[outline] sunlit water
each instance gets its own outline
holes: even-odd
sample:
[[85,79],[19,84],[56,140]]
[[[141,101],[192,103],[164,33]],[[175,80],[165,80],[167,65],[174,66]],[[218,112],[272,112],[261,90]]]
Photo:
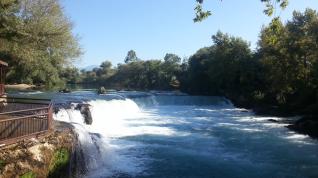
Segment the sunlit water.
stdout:
[[275,177],[279,178],[290,177],[318,177],[318,142],[306,136],[294,133],[286,128],[284,124],[269,122],[272,118],[255,116],[252,112],[233,107],[231,103],[222,97],[208,97],[188,96],[165,94],[129,92],[115,92],[108,95],[99,96],[90,91],[68,94],[57,94],[35,93],[38,97],[49,95],[57,101],[64,101],[81,100],[89,103],[93,118],[93,125],[85,125],[81,113],[73,109],[63,109],[54,115],[55,119],[73,124],[77,133],[79,134],[80,146],[83,151],[87,165],[85,173],[77,176],[96,178],[101,177],[162,177],[166,178],[183,177],[251,177],[262,178]]

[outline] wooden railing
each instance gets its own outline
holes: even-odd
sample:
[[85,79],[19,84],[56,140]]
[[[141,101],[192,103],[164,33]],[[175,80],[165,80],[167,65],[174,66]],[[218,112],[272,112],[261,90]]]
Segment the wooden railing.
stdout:
[[[2,146],[18,142],[19,140],[31,138],[37,136],[48,133],[52,129],[53,117],[52,119],[53,109],[53,103],[49,100],[38,99],[20,98],[6,98],[7,102],[3,107],[0,113],[0,146]],[[31,109],[25,109],[29,107]]]

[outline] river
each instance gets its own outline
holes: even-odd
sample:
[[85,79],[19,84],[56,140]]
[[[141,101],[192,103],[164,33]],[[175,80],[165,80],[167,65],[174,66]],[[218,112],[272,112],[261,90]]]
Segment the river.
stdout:
[[318,177],[318,141],[312,139],[307,136],[298,134],[285,128],[286,124],[270,122],[269,119],[281,120],[276,118],[256,116],[253,112],[234,107],[231,102],[222,97],[191,96],[166,92],[110,92],[106,95],[97,95],[95,91],[82,90],[68,94],[41,92],[14,94],[19,96],[46,97],[52,98],[56,103],[77,102],[84,102],[89,103],[93,119],[93,125],[86,125],[80,112],[74,109],[61,109],[54,115],[54,119],[71,123],[74,127],[79,136],[80,147],[84,155],[86,164],[85,171],[79,172],[77,176],[93,178],[106,177],[155,177],[173,178],[180,177],[184,178],[207,177],[248,177],[262,178],[275,177],[279,178]]

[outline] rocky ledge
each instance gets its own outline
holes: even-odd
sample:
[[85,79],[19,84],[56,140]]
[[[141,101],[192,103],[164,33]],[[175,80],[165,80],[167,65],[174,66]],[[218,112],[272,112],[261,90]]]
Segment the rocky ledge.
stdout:
[[8,146],[0,149],[0,178],[17,177],[27,178],[44,177],[70,177],[72,173],[71,172],[71,167],[70,165],[77,141],[77,136],[74,132],[71,125],[69,125],[66,123],[56,122],[55,125],[56,129],[46,136],[39,138],[35,138],[21,141],[13,145]]
[[294,123],[286,127],[294,131],[304,134],[308,135],[314,138],[318,138],[318,121],[317,117],[303,117],[303,118],[298,120]]

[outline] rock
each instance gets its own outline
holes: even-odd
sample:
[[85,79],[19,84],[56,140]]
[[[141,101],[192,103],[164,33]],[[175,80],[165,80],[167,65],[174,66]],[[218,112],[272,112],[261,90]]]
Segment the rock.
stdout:
[[274,119],[269,119],[266,121],[278,123],[280,121],[278,121]]
[[87,104],[78,104],[75,109],[79,110],[83,116],[84,118],[84,120],[87,125],[91,125],[93,121],[89,107],[91,105]]
[[304,134],[306,134],[312,137],[317,138],[318,138],[318,119],[314,117],[305,117],[301,119],[300,119],[293,124],[287,126],[287,128],[288,128],[294,131]]
[[53,110],[56,115],[61,109],[72,109],[72,107],[71,103],[54,103],[54,109]]
[[63,89],[58,91],[61,93],[71,93],[71,90],[67,88]]
[[[0,155],[0,178],[17,177],[24,177],[21,175],[31,175],[28,173],[34,173],[38,177],[48,177],[49,173],[52,172],[54,173],[59,171],[66,177],[72,177],[66,175],[72,173],[70,169],[62,169],[64,170],[51,171],[51,163],[56,160],[55,153],[62,149],[66,150],[72,155],[74,150],[77,143],[77,134],[73,132],[71,128],[66,130],[53,132],[48,135],[37,138],[40,139],[37,143],[29,139],[26,139],[18,143],[1,148]],[[75,169],[71,165],[71,160],[68,160],[64,167]],[[50,144],[50,142],[54,142],[56,144]]]
[[105,88],[104,87],[100,87],[98,91],[98,94],[106,94],[107,92]]

